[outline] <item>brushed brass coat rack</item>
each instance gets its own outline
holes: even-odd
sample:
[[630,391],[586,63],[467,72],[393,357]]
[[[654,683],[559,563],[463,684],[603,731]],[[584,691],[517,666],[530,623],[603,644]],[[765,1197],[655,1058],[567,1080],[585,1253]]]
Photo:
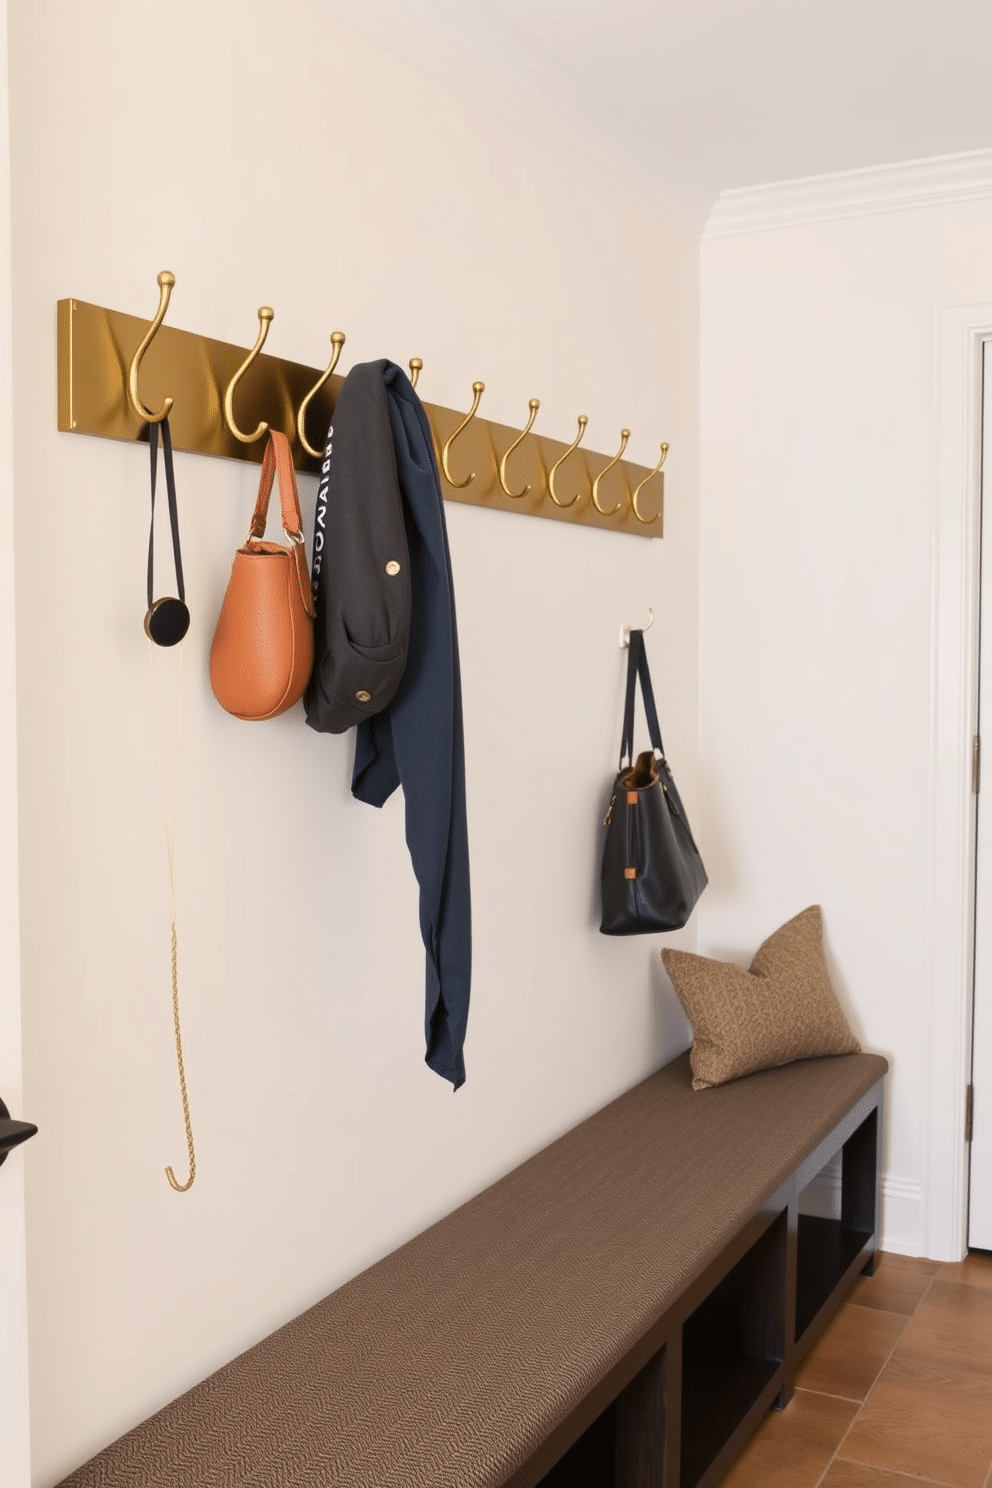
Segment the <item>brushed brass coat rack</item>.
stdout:
[[[152,321],[74,299],[58,300],[58,428],[63,431],[147,443],[149,422],[168,416],[176,450],[261,462],[269,425],[287,433],[297,470],[314,473],[343,377],[334,373],[346,336],[338,330],[331,335],[332,359],[324,371],[263,353],[262,348],[275,313],[265,305],[258,310],[259,334],[251,350],[173,327],[163,322],[176,278],[166,270],[158,276],[161,302]],[[576,439],[569,444],[532,431],[540,400],[530,399],[527,426],[515,429],[477,416],[485,384],[475,382],[469,414],[424,402],[433,432],[445,499],[647,537],[662,537],[665,443],[654,469],[622,460],[630,432],[622,429],[619,452],[611,456],[579,447],[589,419],[582,414]],[[424,363],[416,357],[409,360],[414,384]]]

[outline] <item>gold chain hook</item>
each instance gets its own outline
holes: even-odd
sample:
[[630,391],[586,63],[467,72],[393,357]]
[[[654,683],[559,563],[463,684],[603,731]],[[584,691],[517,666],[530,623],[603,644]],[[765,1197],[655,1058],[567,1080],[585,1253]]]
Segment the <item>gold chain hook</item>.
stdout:
[[585,414],[578,416],[578,432],[576,438],[564,453],[551,467],[548,473],[548,489],[552,499],[559,508],[567,509],[576,503],[581,493],[577,492],[571,501],[564,502],[559,499],[555,489],[555,476],[559,469],[572,452],[576,449],[581,441],[588,423],[588,418]]
[[[652,470],[637,486],[631,494],[631,504],[636,520],[643,525],[649,525],[661,519],[661,506],[653,518],[648,519],[642,518],[638,505],[638,498],[644,486],[660,472],[670,447],[667,442],[663,442],[660,447],[661,453],[660,459]],[[662,475],[662,500],[664,492],[664,479]]]
[[474,395],[472,406],[468,414],[449,437],[442,448],[441,457],[441,462],[444,474],[449,484],[456,489],[465,489],[475,478],[475,471],[471,472],[465,480],[460,482],[454,480],[450,473],[448,462],[449,454],[452,444],[473,419],[475,415],[486,385],[480,381],[475,381],[472,386]]
[[605,516],[613,516],[620,510],[623,504],[621,499],[614,508],[607,510],[600,505],[598,497],[600,483],[605,475],[621,460],[630,437],[630,430],[625,428],[621,432],[621,442],[619,450],[613,458],[600,472],[592,483],[591,495],[593,504],[598,512]]
[[506,472],[507,462],[510,456],[517,448],[530,431],[534,423],[540,404],[539,399],[531,398],[529,402],[530,415],[526,426],[504,453],[499,463],[499,482],[506,495],[514,499],[520,499],[528,494],[531,488],[530,484],[525,485],[521,491],[512,491],[507,483]]
[[332,356],[326,369],[318,381],[306,396],[300,406],[297,417],[297,433],[299,441],[307,453],[319,460],[323,457],[325,451],[315,449],[308,443],[305,433],[305,415],[309,404],[331,376],[335,369],[347,336],[341,330],[331,333]]
[[136,414],[144,423],[160,423],[166,418],[174,403],[172,396],[166,398],[161,409],[156,413],[149,410],[141,401],[138,390],[138,379],[141,362],[148,348],[163,322],[176,279],[174,274],[169,271],[161,271],[156,278],[161,292],[158,309],[145,335],[134,354],[129,367],[128,388],[129,399]]
[[244,362],[234,374],[225,392],[224,405],[225,420],[231,433],[242,443],[251,443],[262,437],[269,429],[268,422],[260,421],[253,434],[245,434],[235,424],[233,412],[233,395],[241,379],[259,355],[274,317],[274,310],[266,305],[258,309],[259,331],[255,344]]

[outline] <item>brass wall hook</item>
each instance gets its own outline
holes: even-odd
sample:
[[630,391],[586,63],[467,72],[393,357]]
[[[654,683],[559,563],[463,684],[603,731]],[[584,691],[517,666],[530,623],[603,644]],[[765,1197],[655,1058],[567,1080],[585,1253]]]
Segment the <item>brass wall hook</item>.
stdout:
[[638,505],[638,497],[643,488],[655,475],[659,474],[664,463],[670,446],[667,442],[663,442],[660,447],[661,453],[659,460],[653,469],[636,487],[631,495],[631,505],[635,518],[643,525],[650,525],[661,518],[661,509],[652,518],[646,519],[641,516]]
[[605,516],[613,516],[620,510],[623,504],[622,500],[613,508],[608,510],[602,507],[599,502],[598,495],[600,483],[603,478],[621,459],[625,451],[630,435],[630,430],[625,428],[621,430],[621,442],[619,450],[612,460],[603,468],[593,481],[591,492],[592,502],[598,512]]
[[330,337],[332,352],[330,362],[318,381],[302,401],[297,416],[297,435],[301,444],[308,454],[318,459],[322,459],[325,451],[315,449],[308,443],[305,433],[305,416],[309,404],[334,372],[347,336],[341,331],[334,331]]
[[269,429],[268,423],[261,420],[253,434],[245,434],[236,425],[233,413],[233,395],[241,379],[259,355],[268,333],[269,327],[274,317],[274,312],[271,307],[263,306],[258,309],[259,332],[254,346],[245,361],[232,377],[225,392],[224,403],[225,420],[231,433],[242,443],[251,443],[262,437]]
[[456,482],[450,474],[448,462],[449,453],[453,443],[472,420],[475,415],[486,385],[480,381],[475,381],[472,386],[474,395],[472,406],[468,414],[449,437],[442,448],[441,457],[441,462],[444,474],[449,484],[456,489],[465,489],[475,478],[474,470],[463,482]]
[[421,358],[417,357],[412,357],[409,362],[411,385],[416,388],[420,372],[423,367],[423,362]]
[[548,489],[552,499],[559,508],[568,508],[575,504],[581,493],[577,492],[571,501],[564,502],[559,499],[555,489],[555,476],[559,469],[568,457],[578,446],[582,439],[588,423],[588,418],[585,414],[578,416],[578,431],[575,440],[558,460],[551,467],[548,473]]
[[530,416],[525,427],[504,453],[499,463],[499,482],[506,495],[514,499],[519,499],[527,495],[531,488],[530,484],[525,485],[521,491],[512,491],[507,483],[506,474],[506,469],[508,458],[517,448],[532,428],[541,402],[533,397],[529,402]]
[[160,296],[158,309],[145,335],[134,354],[129,367],[128,390],[129,399],[136,414],[144,423],[158,423],[166,418],[173,405],[174,400],[171,396],[166,398],[161,409],[156,414],[146,408],[139,397],[138,380],[140,365],[144,355],[162,323],[167,310],[172,290],[176,282],[175,275],[169,271],[161,271],[156,278],[160,289]]

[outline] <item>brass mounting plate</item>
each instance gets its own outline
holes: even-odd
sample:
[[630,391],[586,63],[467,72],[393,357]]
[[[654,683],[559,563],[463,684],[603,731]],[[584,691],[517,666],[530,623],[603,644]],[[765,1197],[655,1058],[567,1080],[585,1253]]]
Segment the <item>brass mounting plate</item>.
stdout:
[[[518,490],[529,484],[531,489],[519,500],[504,493],[498,478],[499,460],[521,431],[476,416],[452,445],[448,462],[457,480],[475,471],[471,484],[458,490],[440,473],[444,499],[643,537],[663,536],[664,470],[647,485],[639,503],[645,522],[636,521],[628,495],[651,469],[622,460],[604,479],[599,494],[603,507],[622,505],[616,515],[605,515],[594,508],[590,495],[592,482],[613,458],[578,446],[556,476],[556,488],[563,500],[581,492],[573,505],[559,508],[548,493],[547,472],[570,445],[537,433],[528,434],[508,462],[507,483]],[[149,324],[145,319],[73,299],[58,301],[58,426],[59,430],[147,444],[147,428],[134,411],[126,393],[129,364]],[[147,407],[158,408],[167,395],[175,399],[169,422],[176,450],[261,463],[265,438],[248,445],[236,439],[224,423],[223,391],[246,357],[247,349],[163,324],[146,352],[140,368],[141,396]],[[262,353],[235,390],[236,416],[241,428],[253,429],[261,419],[288,434],[297,470],[317,474],[320,463],[306,452],[296,435],[296,411],[320,376],[321,370]],[[313,400],[307,412],[307,437],[314,447],[322,447],[343,377],[334,374]],[[464,418],[464,412],[424,402],[438,451]]]

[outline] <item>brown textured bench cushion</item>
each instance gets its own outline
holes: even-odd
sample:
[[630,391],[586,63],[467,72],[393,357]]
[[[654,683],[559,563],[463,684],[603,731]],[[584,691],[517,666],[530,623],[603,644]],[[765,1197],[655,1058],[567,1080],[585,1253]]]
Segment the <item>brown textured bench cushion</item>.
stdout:
[[334,1483],[376,1488],[495,1488],[520,1468],[638,1342],[888,1067],[879,1056],[860,1054],[795,1063],[703,1092],[693,1092],[688,1055],[666,1066],[442,1220],[205,1380],[70,1475],[63,1488],[320,1488]]

